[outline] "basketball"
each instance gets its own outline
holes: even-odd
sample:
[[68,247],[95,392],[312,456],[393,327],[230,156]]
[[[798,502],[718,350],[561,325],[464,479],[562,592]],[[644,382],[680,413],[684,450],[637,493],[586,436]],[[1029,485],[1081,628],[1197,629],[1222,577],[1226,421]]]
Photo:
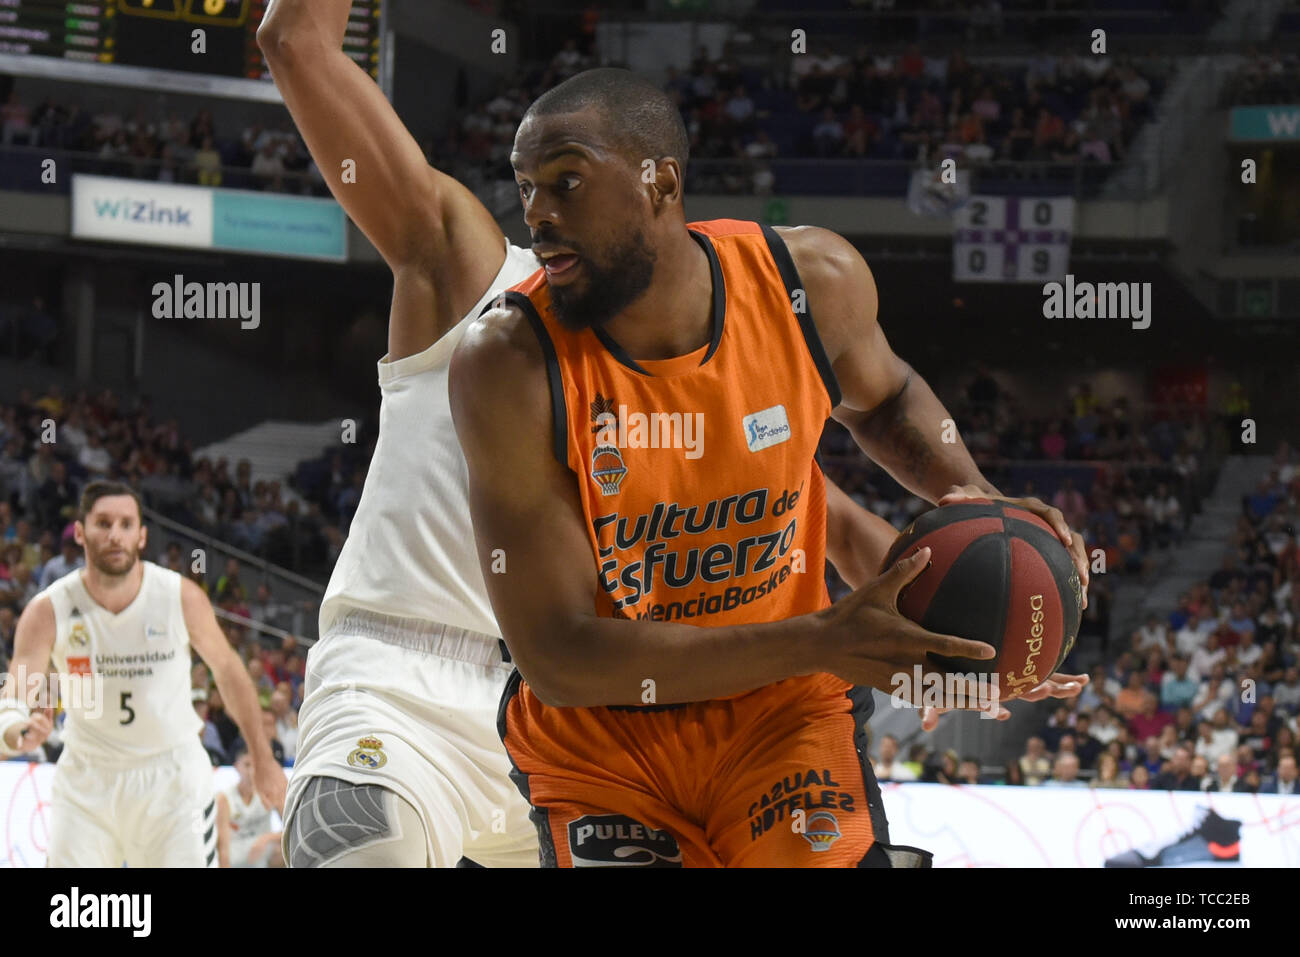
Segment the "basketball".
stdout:
[[897,539],[886,556],[882,569],[926,546],[932,548],[931,564],[899,595],[899,611],[930,631],[986,642],[999,651],[995,659],[980,661],[931,656],[932,663],[948,672],[996,674],[1000,698],[1010,700],[1033,688],[1057,670],[1073,645],[1081,622],[1081,587],[1071,556],[1047,523],[1030,512],[1001,502],[976,499],[931,510],[915,520]]

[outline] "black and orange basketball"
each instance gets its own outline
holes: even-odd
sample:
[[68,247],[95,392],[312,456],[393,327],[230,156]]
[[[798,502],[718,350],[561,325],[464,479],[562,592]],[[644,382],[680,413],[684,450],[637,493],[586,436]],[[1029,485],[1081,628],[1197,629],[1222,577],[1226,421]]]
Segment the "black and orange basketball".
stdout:
[[916,519],[897,539],[884,560],[882,570],[927,545],[931,550],[931,565],[907,586],[899,596],[899,611],[930,631],[985,642],[998,649],[998,658],[982,661],[932,656],[935,665],[948,672],[998,674],[998,696],[1007,701],[1035,687],[1058,669],[1074,643],[1081,620],[1082,600],[1080,581],[1071,556],[1049,525],[1033,513],[1005,503],[978,498],[932,510]]

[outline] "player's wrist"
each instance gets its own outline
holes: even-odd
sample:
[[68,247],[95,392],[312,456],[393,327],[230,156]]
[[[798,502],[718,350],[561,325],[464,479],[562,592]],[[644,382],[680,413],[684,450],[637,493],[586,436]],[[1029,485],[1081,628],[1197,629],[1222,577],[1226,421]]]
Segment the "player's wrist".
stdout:
[[22,733],[30,718],[30,709],[22,702],[11,698],[0,700],[0,756],[11,757],[22,753]]

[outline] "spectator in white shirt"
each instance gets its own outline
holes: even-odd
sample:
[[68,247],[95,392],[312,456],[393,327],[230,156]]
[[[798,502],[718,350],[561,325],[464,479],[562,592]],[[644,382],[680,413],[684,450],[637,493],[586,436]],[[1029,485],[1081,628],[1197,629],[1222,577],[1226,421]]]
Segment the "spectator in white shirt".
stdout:
[[1205,645],[1196,649],[1191,655],[1189,661],[1189,673],[1198,680],[1203,680],[1210,675],[1216,665],[1224,663],[1227,657],[1226,651],[1219,647],[1219,638],[1217,633],[1211,632]]
[[1226,707],[1237,690],[1236,682],[1226,676],[1225,665],[1221,662],[1213,666],[1209,678],[1203,681],[1191,705],[1198,718],[1208,718],[1213,720],[1216,713]]
[[916,781],[915,773],[898,760],[898,741],[893,735],[887,734],[882,736],[880,744],[880,758],[872,764],[878,781]]
[[1110,708],[1102,706],[1096,710],[1091,721],[1089,731],[1090,735],[1104,745],[1108,745],[1120,736],[1122,729]]
[[1176,649],[1170,647],[1168,627],[1154,614],[1149,614],[1145,624],[1136,631],[1134,638],[1134,650],[1139,653],[1143,653],[1151,648],[1158,648],[1162,651],[1173,653]]
[[1263,649],[1255,641],[1253,631],[1243,633],[1236,649],[1235,655],[1238,665],[1243,668],[1250,667],[1258,662],[1263,653]]
[[103,445],[98,430],[92,430],[87,437],[87,443],[78,456],[78,461],[80,465],[95,476],[101,477],[107,474],[111,465],[111,458],[108,451]]
[[1238,780],[1237,775],[1237,763],[1235,753],[1228,753],[1220,756],[1215,763],[1216,773],[1204,790],[1212,792],[1227,793],[1233,793]]
[[1222,736],[1216,736],[1215,729],[1210,721],[1202,720],[1198,727],[1198,734],[1195,744],[1195,754],[1203,757],[1212,765],[1216,764],[1221,756],[1234,753],[1236,745],[1234,734],[1232,741]]
[[1226,709],[1220,709],[1214,716],[1212,720],[1214,727],[1214,735],[1219,748],[1235,753],[1239,746],[1239,735],[1237,729],[1232,723],[1229,715]]
[[1189,615],[1187,622],[1175,635],[1175,650],[1177,654],[1190,658],[1195,652],[1205,644],[1207,635],[1213,632],[1216,624],[1212,621],[1202,619],[1199,614],[1194,612]]
[[1145,503],[1147,513],[1153,524],[1155,533],[1159,541],[1165,546],[1176,534],[1180,516],[1180,505],[1178,500],[1168,489],[1164,483],[1158,483],[1155,492],[1147,496]]

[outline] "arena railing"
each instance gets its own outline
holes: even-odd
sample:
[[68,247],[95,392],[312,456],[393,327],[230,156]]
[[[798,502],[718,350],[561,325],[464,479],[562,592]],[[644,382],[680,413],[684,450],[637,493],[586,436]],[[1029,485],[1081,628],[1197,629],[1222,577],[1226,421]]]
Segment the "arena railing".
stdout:
[[[907,197],[913,172],[928,168],[915,161],[840,157],[755,159],[739,158],[692,159],[688,169],[688,184],[693,193],[780,196],[802,195]],[[971,193],[1019,196],[1071,196],[1079,200],[1098,198],[1141,199],[1152,195],[1142,158],[1134,157],[1118,162],[1075,161],[997,160],[977,164],[959,160],[959,168],[971,171]],[[771,171],[771,186],[759,193],[755,176]],[[1121,169],[1131,170],[1136,166],[1139,175],[1112,176]]]
[[[1221,19],[1213,14],[1178,12],[1152,4],[1149,9],[1117,9],[1112,5],[1084,1],[1067,10],[1018,10],[1002,8],[995,13],[947,8],[871,9],[826,3],[819,9],[792,3],[755,5],[752,0],[720,0],[646,3],[642,0],[611,0],[601,6],[601,23],[606,28],[628,32],[640,22],[727,23],[747,32],[782,31],[787,43],[791,26],[805,25],[811,31],[838,33],[843,44],[872,43],[874,48],[896,51],[909,44],[933,44],[975,43],[982,52],[1036,52],[1056,37],[1074,36],[1098,26],[1140,43],[1143,51],[1200,52],[1237,41],[1238,30],[1222,38],[1210,35],[1210,28]],[[524,13],[526,20],[558,19],[569,13],[576,19],[588,5],[587,0],[571,0],[560,8],[548,3],[545,12]],[[636,42],[634,37],[624,36],[623,43]]]
[[[292,627],[281,635],[290,634],[301,643],[314,643],[317,630],[317,614],[325,589],[320,583],[274,564],[260,557],[219,540],[201,530],[183,524],[165,516],[153,508],[146,506],[143,512],[147,523],[166,531],[166,541],[179,541],[183,551],[183,565],[188,568],[193,566],[195,549],[203,550],[205,578],[213,587],[224,571],[226,561],[231,558],[237,559],[243,568],[253,569],[256,575],[240,578],[247,592],[246,601],[252,601],[257,584],[265,583],[271,586],[272,596],[277,603],[289,606]],[[166,546],[162,535],[155,537],[155,545]]]
[[[7,189],[29,192],[70,192],[71,172],[137,180],[287,193],[301,195],[328,196],[328,189],[320,178],[303,171],[286,171],[271,177],[254,174],[250,167],[219,166],[220,180],[215,182],[201,178],[199,169],[190,161],[167,162],[156,158],[132,157],[104,157],[95,152],[13,144],[0,147],[0,182]],[[52,158],[60,174],[53,184],[42,183],[43,162]],[[175,177],[168,180],[159,179],[164,168],[169,168]]]

